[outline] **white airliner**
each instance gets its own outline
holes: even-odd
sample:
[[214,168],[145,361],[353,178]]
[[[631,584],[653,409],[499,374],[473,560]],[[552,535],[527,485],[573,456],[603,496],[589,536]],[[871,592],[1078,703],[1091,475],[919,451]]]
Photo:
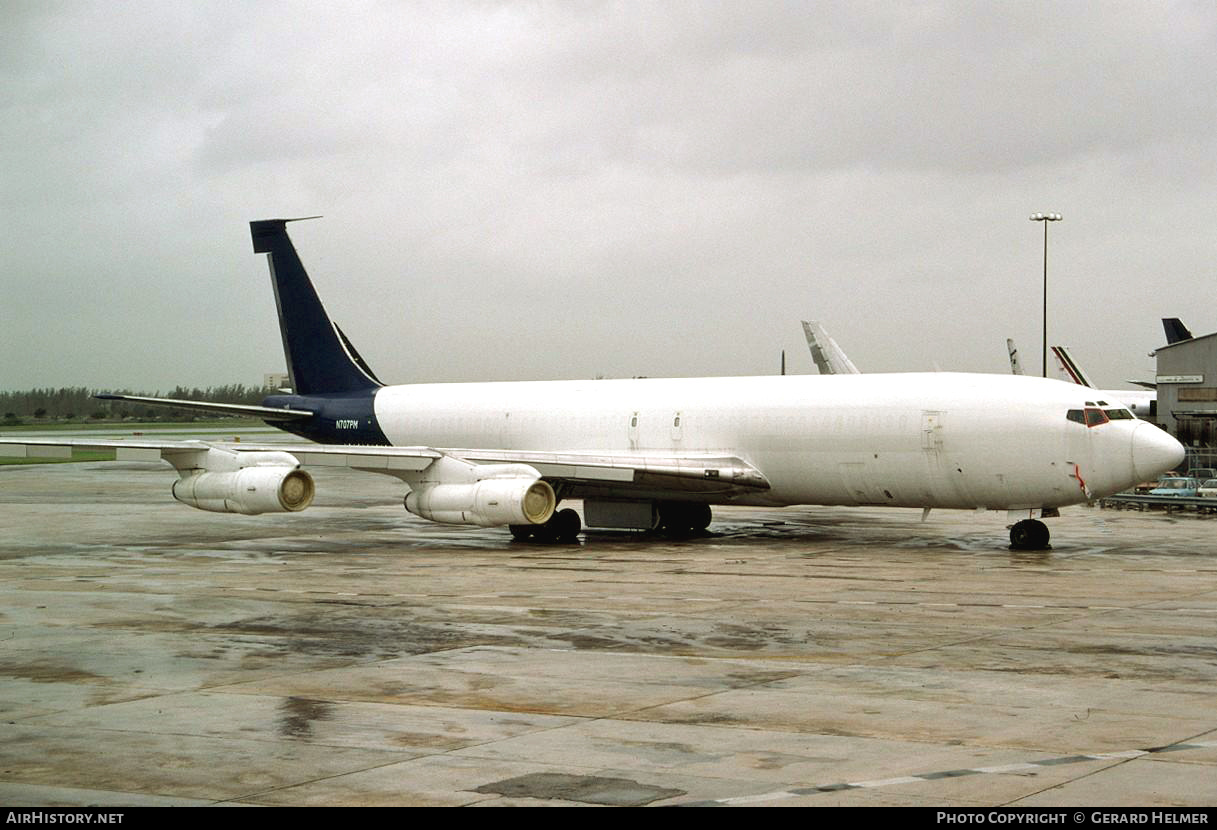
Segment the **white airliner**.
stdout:
[[119,459],[167,459],[178,471],[173,497],[198,509],[252,514],[303,510],[311,503],[315,483],[302,466],[341,466],[399,477],[408,487],[405,509],[427,519],[457,524],[510,527],[515,538],[570,540],[582,527],[574,509],[555,509],[563,499],[582,499],[588,526],[683,531],[703,530],[711,521],[711,505],[868,505],[1005,510],[1015,520],[1009,536],[1014,548],[1045,548],[1049,532],[1039,518],[1056,515],[1059,508],[1120,491],[1178,465],[1185,451],[1174,439],[1120,407],[1098,407],[1087,389],[1058,381],[1015,376],[948,373],[382,385],[324,310],[286,232],[287,219],[251,222],[254,250],[268,256],[294,394],[272,394],[258,407],[193,402],[195,408],[252,415],[315,442],[260,446],[148,441],[3,441],[0,452],[17,455],[69,455],[73,448],[115,447]]

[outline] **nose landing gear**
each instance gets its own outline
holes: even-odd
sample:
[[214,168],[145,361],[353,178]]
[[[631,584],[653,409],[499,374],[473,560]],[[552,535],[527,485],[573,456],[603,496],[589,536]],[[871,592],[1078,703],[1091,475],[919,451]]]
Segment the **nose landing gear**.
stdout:
[[1049,541],[1050,535],[1048,527],[1041,521],[1033,519],[1027,519],[1016,522],[1010,529],[1011,550],[1044,550],[1050,548]]

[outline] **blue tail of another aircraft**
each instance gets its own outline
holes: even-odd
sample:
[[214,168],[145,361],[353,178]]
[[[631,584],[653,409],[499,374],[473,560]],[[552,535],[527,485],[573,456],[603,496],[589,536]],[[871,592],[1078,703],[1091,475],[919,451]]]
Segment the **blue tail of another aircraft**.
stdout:
[[286,225],[291,219],[256,220],[250,223],[254,252],[270,254],[268,258],[288,369],[295,395],[306,395],[367,392],[380,388],[382,384],[340,329],[328,316],[286,231]]
[[1167,340],[1168,345],[1193,339],[1193,335],[1181,321],[1179,318],[1162,318],[1162,322]]

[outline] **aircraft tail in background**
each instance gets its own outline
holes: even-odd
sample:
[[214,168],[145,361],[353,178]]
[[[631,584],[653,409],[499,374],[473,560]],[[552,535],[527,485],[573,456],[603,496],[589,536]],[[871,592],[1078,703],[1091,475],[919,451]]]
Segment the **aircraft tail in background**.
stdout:
[[801,321],[810,352],[820,374],[861,374],[857,368],[819,322],[813,321]]
[[1007,346],[1012,374],[1017,375],[1024,375],[1018,355],[1018,351],[1012,338],[1007,338]]
[[1057,361],[1060,368],[1068,377],[1073,382],[1079,385],[1094,388],[1094,384],[1081,367],[1077,364],[1064,346],[1052,346],[1051,350]]
[[1192,334],[1179,318],[1162,318],[1162,322],[1168,344],[1173,344],[1187,340],[1194,339]]

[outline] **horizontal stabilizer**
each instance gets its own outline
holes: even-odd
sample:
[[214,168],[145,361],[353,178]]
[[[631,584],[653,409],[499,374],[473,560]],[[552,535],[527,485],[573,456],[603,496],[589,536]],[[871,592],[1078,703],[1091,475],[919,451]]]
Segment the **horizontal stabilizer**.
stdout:
[[292,410],[254,405],[230,404],[217,402],[197,401],[126,395],[114,394],[96,394],[95,398],[107,400],[119,400],[165,407],[253,417],[268,420],[289,420],[310,418],[315,414],[308,410]]
[[291,222],[322,218],[321,216],[311,216],[283,219],[261,220],[250,222],[254,253],[268,253],[272,251],[272,241],[285,231],[286,223]]

